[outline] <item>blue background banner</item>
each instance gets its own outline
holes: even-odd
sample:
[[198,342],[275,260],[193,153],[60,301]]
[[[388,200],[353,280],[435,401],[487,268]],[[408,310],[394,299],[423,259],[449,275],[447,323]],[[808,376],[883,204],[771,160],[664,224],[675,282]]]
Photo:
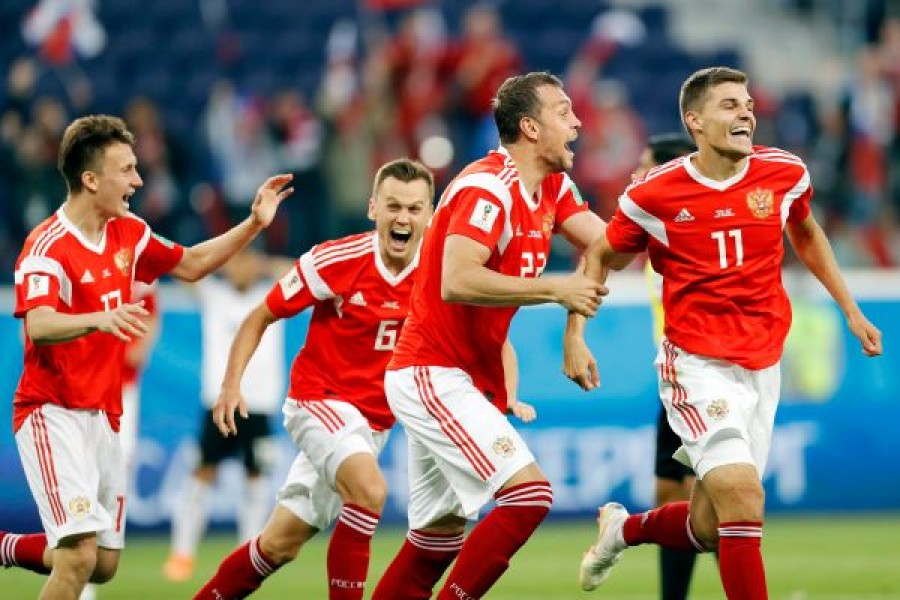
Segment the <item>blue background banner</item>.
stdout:
[[[784,391],[766,477],[767,505],[770,512],[900,510],[900,382],[897,357],[891,353],[891,342],[900,338],[900,299],[883,298],[862,302],[865,313],[881,328],[887,341],[885,357],[866,360],[835,307],[825,301],[795,301],[795,320],[783,363]],[[520,360],[520,399],[536,405],[538,421],[520,429],[555,489],[554,516],[571,517],[592,514],[601,503],[613,498],[635,508],[646,508],[652,502],[655,420],[659,409],[648,308],[645,304],[613,301],[589,324],[589,342],[600,364],[602,387],[590,393],[583,392],[561,375],[561,337],[566,315],[557,307],[524,308],[514,320],[511,336]],[[179,490],[194,465],[201,411],[199,399],[200,325],[195,307],[164,293],[162,332],[143,380],[136,478],[129,496],[129,518],[131,529],[163,527],[179,500]],[[17,455],[11,424],[11,401],[21,367],[21,325],[10,317],[9,294],[2,296],[3,314],[0,318],[0,395],[5,399],[0,415],[0,529],[31,530],[41,527]],[[397,427],[381,459],[391,491],[384,517],[386,521],[403,522],[406,494],[405,439]],[[234,461],[222,468],[212,510],[214,521],[230,521],[241,496],[241,467]],[[274,416],[279,435],[273,492],[296,452]],[[309,316],[301,315],[287,323],[285,365],[301,345]]]

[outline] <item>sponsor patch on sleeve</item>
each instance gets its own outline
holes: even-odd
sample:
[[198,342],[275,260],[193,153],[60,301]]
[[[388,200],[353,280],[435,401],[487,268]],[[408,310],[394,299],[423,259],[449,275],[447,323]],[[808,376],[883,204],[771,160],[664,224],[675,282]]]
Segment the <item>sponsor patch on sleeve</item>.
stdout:
[[500,207],[493,203],[485,199],[478,199],[470,218],[469,224],[488,233],[490,233],[497,218],[500,212]]
[[48,295],[50,290],[50,279],[48,275],[38,274],[32,274],[28,276],[28,284],[27,299],[29,300]]
[[278,281],[285,300],[290,299],[304,288],[304,284],[296,264]]

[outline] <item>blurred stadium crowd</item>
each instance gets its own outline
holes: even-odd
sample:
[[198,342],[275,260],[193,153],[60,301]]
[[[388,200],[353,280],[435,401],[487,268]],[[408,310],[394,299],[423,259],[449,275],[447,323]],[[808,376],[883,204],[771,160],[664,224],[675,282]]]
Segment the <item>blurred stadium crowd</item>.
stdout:
[[[286,206],[265,240],[268,251],[295,256],[315,242],[366,228],[365,210],[374,166],[402,154],[422,159],[444,185],[456,169],[497,144],[489,105],[494,90],[509,74],[546,68],[562,76],[583,124],[573,177],[601,217],[609,216],[636,163],[648,135],[678,130],[677,91],[684,77],[698,68],[719,63],[749,70],[757,103],[757,143],[777,145],[803,157],[810,167],[822,218],[844,266],[892,267],[900,260],[897,225],[900,197],[900,9],[891,0],[768,0],[751,3],[716,3],[709,0],[651,3],[633,0],[508,0],[485,4],[456,0],[152,0],[3,0],[0,10],[0,149],[0,282],[8,283],[25,234],[63,202],[66,188],[54,169],[58,142],[69,119],[95,111],[122,114],[137,137],[137,157],[145,185],[132,208],[158,231],[188,245],[222,229],[245,212],[259,181],[278,171],[294,172],[298,194]],[[804,31],[815,39],[814,59],[803,66],[804,77],[781,79],[768,73],[784,67],[772,35],[788,37],[797,49]],[[725,34],[701,50],[686,41],[680,21]],[[792,24],[770,32],[767,23]],[[562,255],[554,266],[567,267],[569,258]]]

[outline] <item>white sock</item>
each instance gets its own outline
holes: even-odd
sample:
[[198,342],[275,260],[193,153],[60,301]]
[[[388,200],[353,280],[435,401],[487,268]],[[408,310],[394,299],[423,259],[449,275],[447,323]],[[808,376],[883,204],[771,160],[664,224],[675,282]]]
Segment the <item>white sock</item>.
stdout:
[[238,510],[238,533],[241,541],[248,541],[261,532],[265,525],[272,507],[272,499],[269,487],[269,481],[267,477],[260,476],[258,477],[245,479],[245,488],[243,501]]
[[194,557],[201,539],[207,527],[209,509],[208,500],[210,485],[193,476],[188,479],[184,489],[181,501],[174,509],[172,516],[172,550],[174,554],[185,556]]

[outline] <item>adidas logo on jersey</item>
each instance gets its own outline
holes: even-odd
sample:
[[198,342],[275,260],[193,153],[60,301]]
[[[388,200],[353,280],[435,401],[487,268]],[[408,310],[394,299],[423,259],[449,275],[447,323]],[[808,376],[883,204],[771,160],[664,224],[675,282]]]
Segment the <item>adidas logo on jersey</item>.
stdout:
[[674,217],[674,222],[683,222],[692,221],[696,219],[686,208],[682,208],[675,218]]
[[90,283],[94,283],[95,279],[94,278],[89,270],[85,270],[84,274],[80,280],[81,283],[86,284]]
[[349,298],[349,303],[358,306],[366,306],[366,302],[361,292],[357,291]]

